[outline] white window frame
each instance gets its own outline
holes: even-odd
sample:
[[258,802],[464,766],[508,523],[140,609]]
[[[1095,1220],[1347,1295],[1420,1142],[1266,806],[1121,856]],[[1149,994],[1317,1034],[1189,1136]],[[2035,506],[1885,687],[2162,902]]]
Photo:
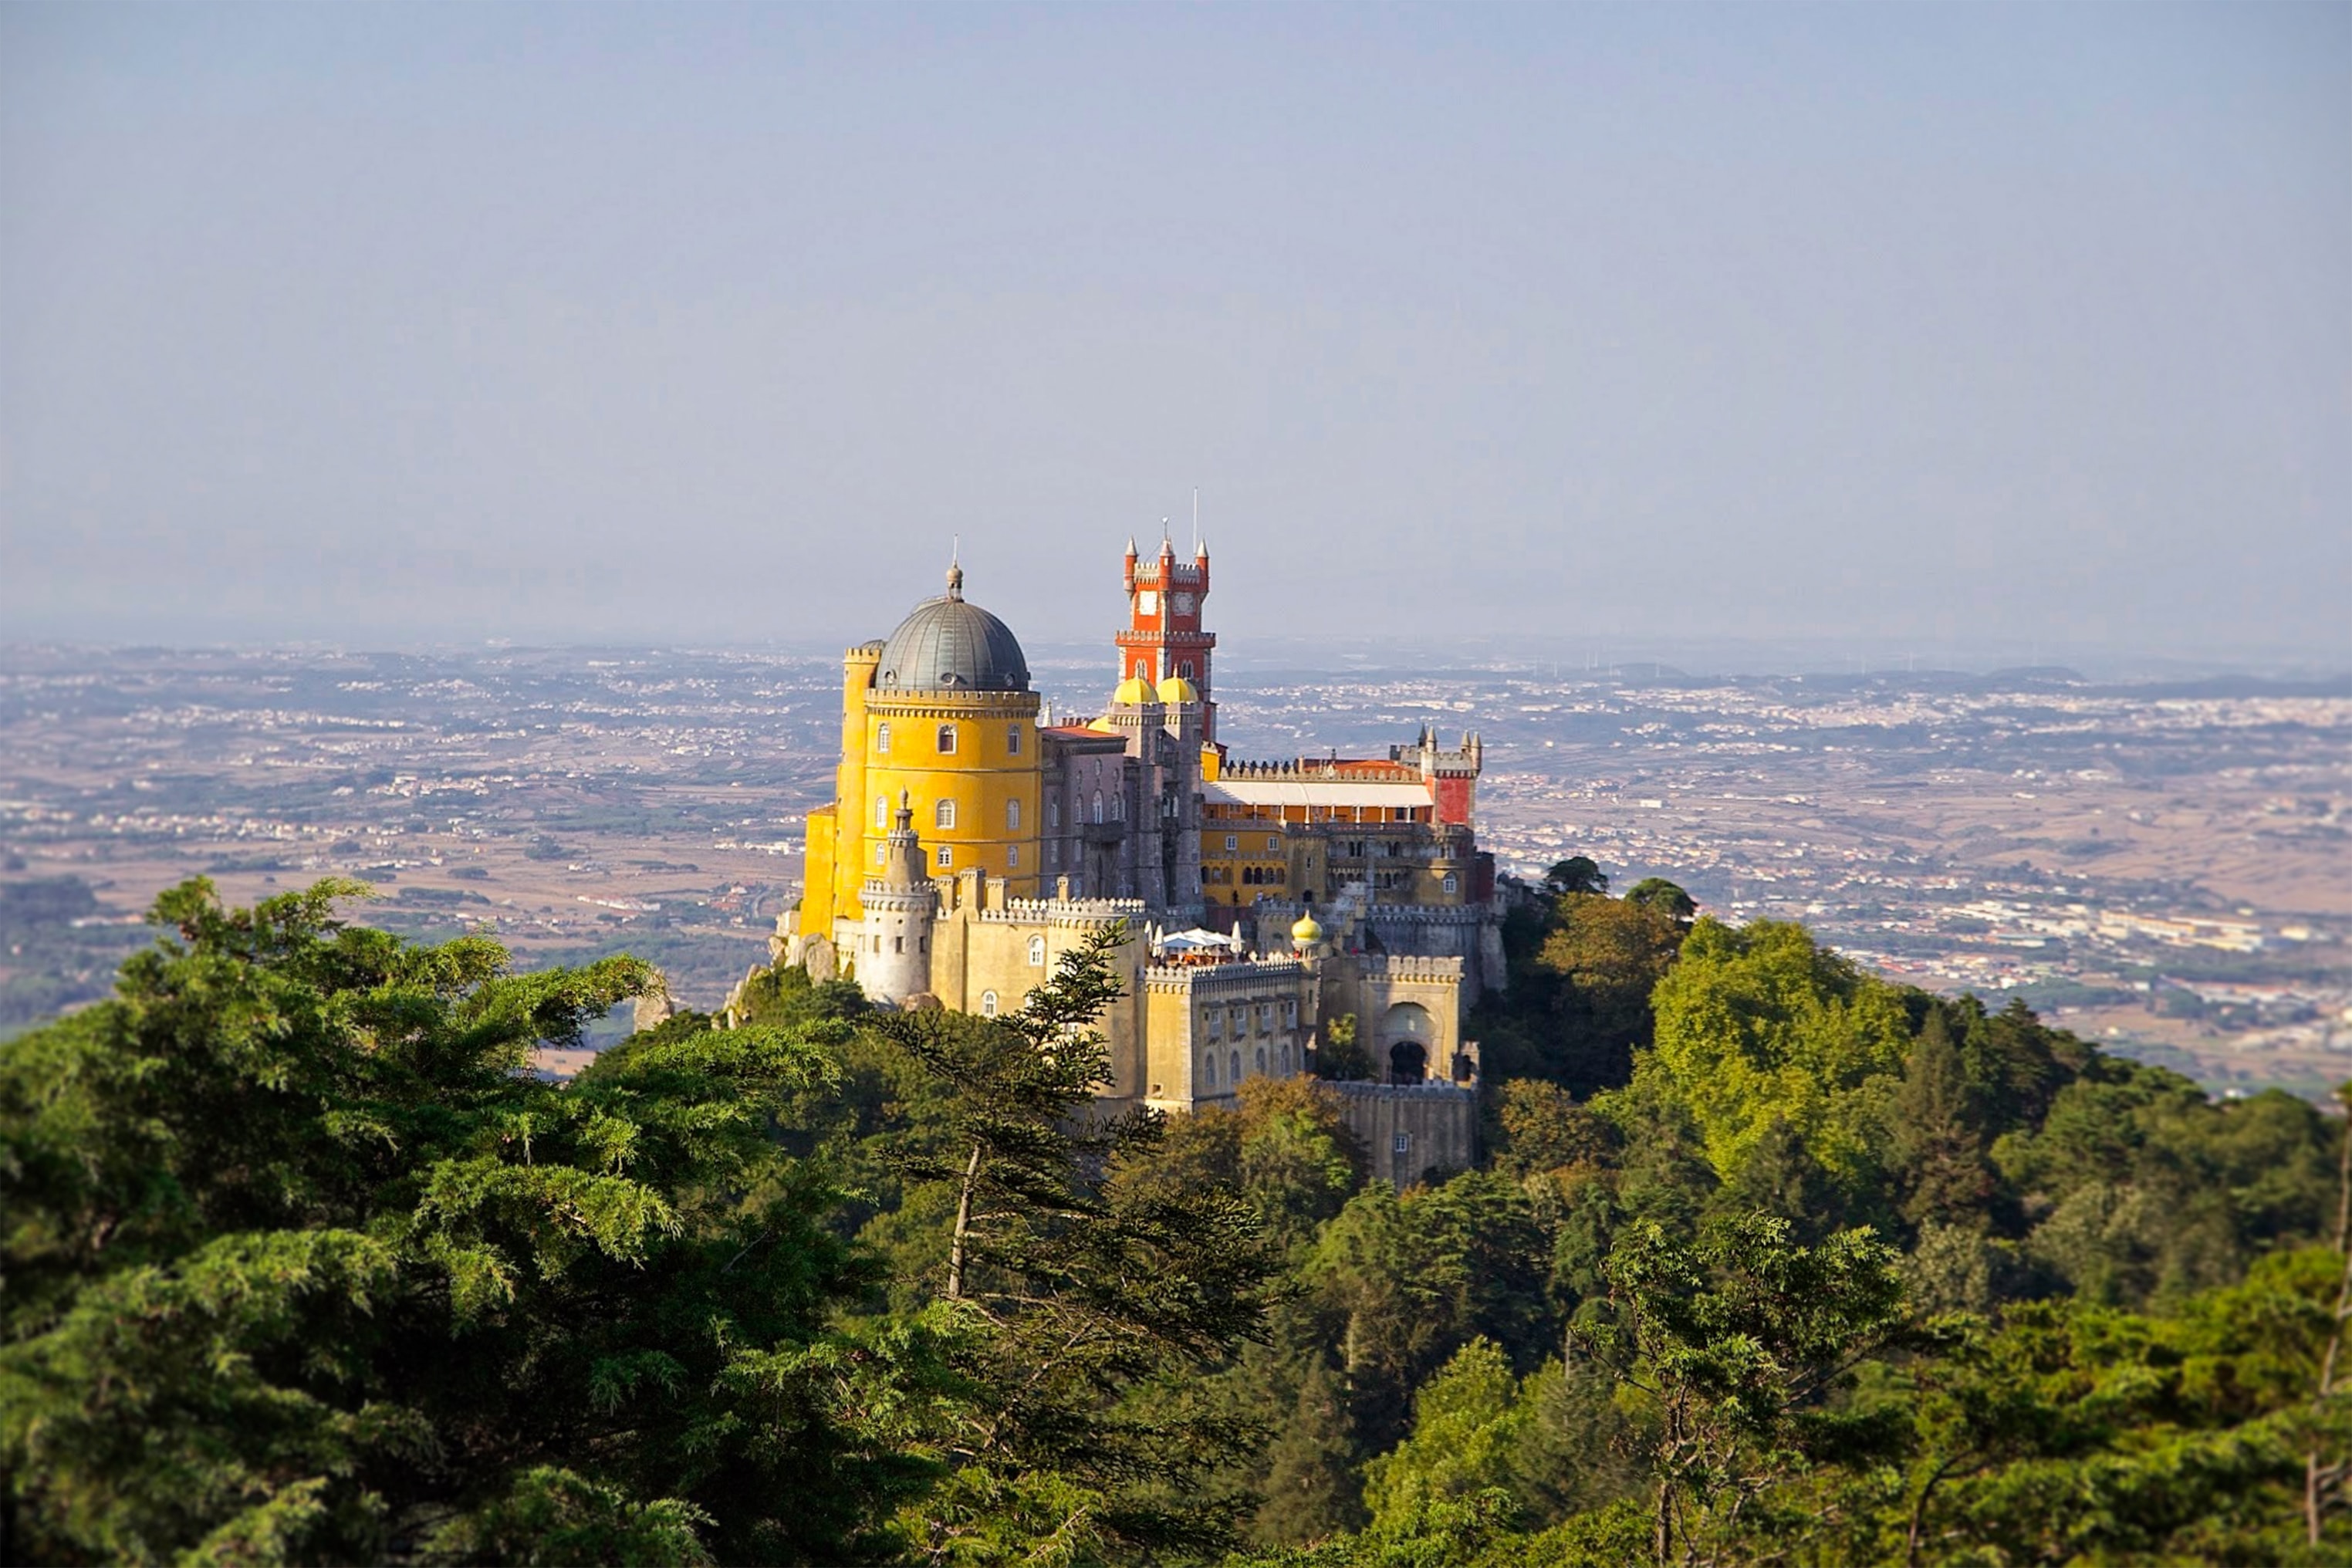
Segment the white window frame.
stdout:
[[877,725],[875,749],[877,754],[888,754],[891,749],[891,725],[887,721],[882,721]]
[[937,848],[935,864],[938,868],[951,868],[954,863],[951,846],[942,845]]
[[1020,848],[1018,845],[1008,846],[1007,852],[1007,858],[1008,868],[1018,868],[1020,862]]
[[875,803],[875,827],[879,830],[886,830],[888,826],[888,804],[887,796],[877,796]]
[[1017,756],[1022,754],[1024,742],[1022,728],[1017,722],[1008,726],[1006,747],[1008,755]]
[[1020,832],[1022,826],[1022,804],[1018,797],[1006,801],[1006,827],[1008,832]]
[[956,754],[958,750],[957,726],[951,722],[940,724],[937,731],[937,754],[945,755]]
[[1046,957],[1046,940],[1042,934],[1030,936],[1027,944],[1027,961],[1032,967],[1044,967]]
[[952,830],[956,826],[956,805],[953,799],[942,797],[935,805],[935,827],[944,830]]
[[1229,835],[1224,837],[1224,849],[1230,853],[1238,851],[1238,835]]
[[981,998],[981,1016],[992,1018],[999,1015],[999,1002],[998,994],[993,990],[984,990]]

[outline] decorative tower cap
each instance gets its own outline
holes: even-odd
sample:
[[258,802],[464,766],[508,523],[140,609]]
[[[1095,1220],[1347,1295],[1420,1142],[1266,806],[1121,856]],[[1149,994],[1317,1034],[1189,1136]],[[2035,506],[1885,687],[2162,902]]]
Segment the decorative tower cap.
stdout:
[[1155,695],[1151,687],[1139,677],[1129,677],[1118,683],[1113,694],[1113,700],[1116,705],[1139,705],[1152,701]]
[[1155,691],[1160,703],[1170,705],[1195,703],[1200,700],[1198,691],[1192,682],[1180,676],[1172,676],[1159,682]]
[[951,600],[961,601],[962,597],[963,574],[959,563],[952,563],[946,574],[947,595]]
[[1323,939],[1323,929],[1311,914],[1305,915],[1292,926],[1290,932],[1294,946],[1303,951],[1318,945]]

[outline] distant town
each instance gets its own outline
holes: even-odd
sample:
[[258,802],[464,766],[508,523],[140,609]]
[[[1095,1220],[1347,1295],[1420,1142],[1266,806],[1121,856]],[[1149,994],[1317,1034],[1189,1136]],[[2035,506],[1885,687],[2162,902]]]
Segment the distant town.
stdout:
[[[2352,1072],[2352,684],[2097,686],[2061,670],[1712,679],[1660,668],[1564,674],[1493,660],[1444,670],[1308,672],[1240,666],[1222,674],[1220,732],[1244,756],[1292,756],[1311,743],[1381,748],[1424,724],[1484,735],[1478,837],[1507,872],[1532,879],[1566,856],[1589,855],[1619,884],[1670,877],[1722,919],[1800,919],[1865,966],[1928,988],[2023,999],[2061,1025],[2232,1093],[2276,1084],[2317,1095]],[[803,817],[828,794],[838,742],[838,658],[757,652],[492,649],[433,655],[17,648],[0,661],[0,1032],[101,995],[155,890],[201,872],[240,902],[335,874],[375,886],[358,918],[422,935],[488,928],[532,963],[628,948],[662,964],[682,998],[708,1006],[765,954],[775,918],[797,900]],[[1036,686],[1077,710],[1102,699],[1099,661],[1036,659]]]

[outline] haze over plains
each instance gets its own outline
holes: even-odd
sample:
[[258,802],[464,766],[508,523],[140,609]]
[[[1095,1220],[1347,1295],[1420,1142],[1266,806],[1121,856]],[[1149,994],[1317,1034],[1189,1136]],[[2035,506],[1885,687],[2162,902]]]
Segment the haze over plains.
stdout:
[[1194,485],[1219,571],[1213,620],[1228,642],[1305,637],[1727,638],[2337,662],[2352,651],[2352,9],[2341,5],[1718,8],[90,7],[0,6],[0,641],[823,642],[879,635],[936,583],[958,533],[974,596],[1039,642],[1107,636],[1125,538],[1188,533]]

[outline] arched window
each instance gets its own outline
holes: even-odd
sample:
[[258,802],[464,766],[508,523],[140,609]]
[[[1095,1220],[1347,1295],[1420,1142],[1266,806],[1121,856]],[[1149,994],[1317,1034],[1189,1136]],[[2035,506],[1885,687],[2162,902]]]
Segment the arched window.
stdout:
[[878,841],[875,847],[875,858],[877,865],[883,864],[887,858],[887,845]]
[[1214,1089],[1217,1085],[1217,1060],[1213,1052],[1208,1052],[1203,1055],[1203,1080],[1205,1087]]
[[1061,824],[1060,804],[1058,798],[1049,798],[1046,803],[1047,819],[1048,829],[1058,829]]
[[1032,935],[1027,942],[1027,957],[1030,966],[1043,967],[1045,962],[1046,943],[1044,935]]
[[1265,1047],[1261,1046],[1255,1048],[1255,1071],[1261,1075],[1265,1074],[1266,1068],[1266,1054]]
[[936,826],[940,828],[952,829],[956,823],[956,812],[954,800],[942,799],[937,803],[935,810]]
[[1124,819],[1124,795],[1113,795],[1111,801],[1112,818],[1116,821]]
[[891,749],[891,726],[886,721],[877,725],[875,749],[877,753],[887,754]]
[[938,847],[936,854],[936,866],[942,868],[951,868],[953,865],[952,850],[950,847],[943,845]]
[[1023,744],[1023,735],[1021,727],[1017,723],[1008,727],[1006,747],[1008,755],[1017,756],[1022,753]]
[[1102,793],[1098,790],[1094,792],[1092,805],[1092,821],[1098,825],[1104,822],[1104,802]]
[[994,1017],[998,1016],[999,1004],[997,992],[992,990],[983,991],[981,1000],[981,1015],[986,1017]]
[[1457,875],[1449,873],[1444,877],[1443,883],[1444,891],[1448,895],[1456,894],[1459,890],[1459,879]]
[[1006,801],[1006,827],[1009,832],[1018,832],[1021,827],[1022,816],[1021,803],[1017,798]]
[[1237,1086],[1242,1077],[1242,1058],[1239,1051],[1235,1050],[1230,1053],[1229,1062],[1230,1071],[1230,1082]]
[[875,826],[878,829],[887,829],[888,826],[888,804],[886,796],[877,796],[875,801]]
[[957,737],[956,727],[951,722],[939,725],[937,735],[937,749],[940,754],[954,754],[957,750]]
[[1280,1045],[1278,1057],[1280,1070],[1286,1075],[1293,1070],[1293,1044],[1286,1040]]

